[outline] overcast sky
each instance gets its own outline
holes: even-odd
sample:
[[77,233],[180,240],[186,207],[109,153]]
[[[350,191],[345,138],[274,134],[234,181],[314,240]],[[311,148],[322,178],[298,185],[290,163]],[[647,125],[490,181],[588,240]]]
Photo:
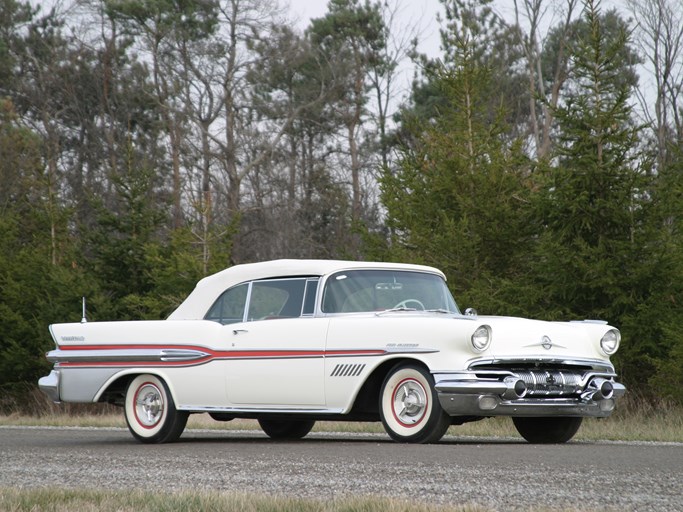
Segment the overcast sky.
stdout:
[[[443,10],[439,0],[389,0],[388,4],[398,6],[398,24],[400,28],[416,26],[419,31],[420,51],[431,56],[437,56],[439,51],[439,26],[436,20],[436,13]],[[327,0],[289,0],[291,18],[299,20],[299,24],[303,29],[307,26],[310,19],[323,17],[327,11]],[[287,5],[287,0],[284,0],[283,4]]]
[[[397,6],[397,19],[393,31],[414,33],[418,38],[420,52],[431,57],[438,57],[440,53],[439,25],[436,19],[437,12],[443,12],[439,0],[388,0],[389,5]],[[310,19],[323,17],[327,11],[327,0],[282,0],[283,5],[289,4],[290,19],[297,20],[299,26],[303,31],[309,24]],[[399,67],[396,85],[398,88],[394,90],[395,98],[391,110],[396,109],[409,93],[414,71],[412,62],[405,58]]]
[[[443,13],[443,7],[440,0],[385,0],[389,5],[398,6],[398,14],[397,26],[391,27],[394,31],[400,30],[418,31],[419,52],[435,58],[440,56],[440,49],[439,24],[436,18],[438,13]],[[297,20],[302,30],[307,27],[311,18],[318,18],[324,16],[327,11],[328,0],[280,0],[283,5],[289,4],[290,19]],[[542,26],[552,26],[559,22],[563,16],[562,10],[554,12],[552,7],[564,6],[563,2],[557,2],[547,1],[548,8],[542,21]],[[511,0],[494,0],[494,7],[498,14],[512,23],[514,22],[514,9]],[[615,8],[620,11],[623,17],[627,19],[631,16],[626,10],[622,0],[601,0],[600,7],[602,12]],[[403,92],[406,93],[412,78],[412,71],[411,63],[406,61],[400,69]],[[641,66],[639,70],[641,84],[652,82],[650,72]],[[579,4],[577,14],[583,6]]]

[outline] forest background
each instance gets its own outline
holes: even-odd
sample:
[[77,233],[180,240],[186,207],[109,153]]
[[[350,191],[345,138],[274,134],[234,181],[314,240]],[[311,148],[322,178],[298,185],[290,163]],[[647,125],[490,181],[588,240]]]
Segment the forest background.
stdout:
[[[64,0],[42,9],[26,1],[0,0],[0,388],[4,394],[27,389],[50,370],[43,353],[53,347],[48,324],[81,319],[81,297],[87,297],[89,320],[159,319],[173,310],[201,277],[234,264],[285,257],[390,260],[433,265],[443,269],[460,307],[474,306],[482,314],[520,315],[546,319],[602,319],[622,329],[622,348],[613,361],[632,394],[683,401],[683,218],[683,5],[680,0],[627,0],[617,10],[604,8],[598,0],[511,0],[503,18],[488,0],[441,0],[439,58],[423,56],[415,49],[420,30],[399,22],[399,2],[329,0],[326,14],[298,29],[274,0]],[[399,68],[409,61],[416,71],[408,94],[400,85]]]

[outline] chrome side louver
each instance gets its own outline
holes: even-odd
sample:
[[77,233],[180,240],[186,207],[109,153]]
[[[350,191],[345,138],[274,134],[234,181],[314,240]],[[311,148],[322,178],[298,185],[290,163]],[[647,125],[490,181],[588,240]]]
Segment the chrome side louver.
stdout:
[[332,377],[355,377],[359,376],[362,372],[366,365],[364,364],[337,364],[334,369],[330,375]]

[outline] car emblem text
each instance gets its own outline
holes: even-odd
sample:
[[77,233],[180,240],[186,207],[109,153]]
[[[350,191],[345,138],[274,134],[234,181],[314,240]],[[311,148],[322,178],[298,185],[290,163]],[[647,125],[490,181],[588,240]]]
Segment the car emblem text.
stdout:
[[81,342],[85,341],[85,337],[83,336],[61,336],[61,340],[64,342]]

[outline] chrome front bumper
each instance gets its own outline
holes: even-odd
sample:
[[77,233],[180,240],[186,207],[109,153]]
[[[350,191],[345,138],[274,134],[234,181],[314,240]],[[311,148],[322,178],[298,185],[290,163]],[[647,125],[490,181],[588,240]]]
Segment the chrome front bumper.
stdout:
[[607,417],[614,411],[616,399],[624,395],[626,388],[622,384],[615,382],[611,376],[590,373],[580,382],[573,382],[564,388],[557,386],[552,390],[535,389],[529,392],[526,382],[513,372],[503,378],[495,379],[478,376],[472,372],[449,374],[434,374],[435,385],[442,408],[451,416],[524,416],[533,417],[556,416]]

